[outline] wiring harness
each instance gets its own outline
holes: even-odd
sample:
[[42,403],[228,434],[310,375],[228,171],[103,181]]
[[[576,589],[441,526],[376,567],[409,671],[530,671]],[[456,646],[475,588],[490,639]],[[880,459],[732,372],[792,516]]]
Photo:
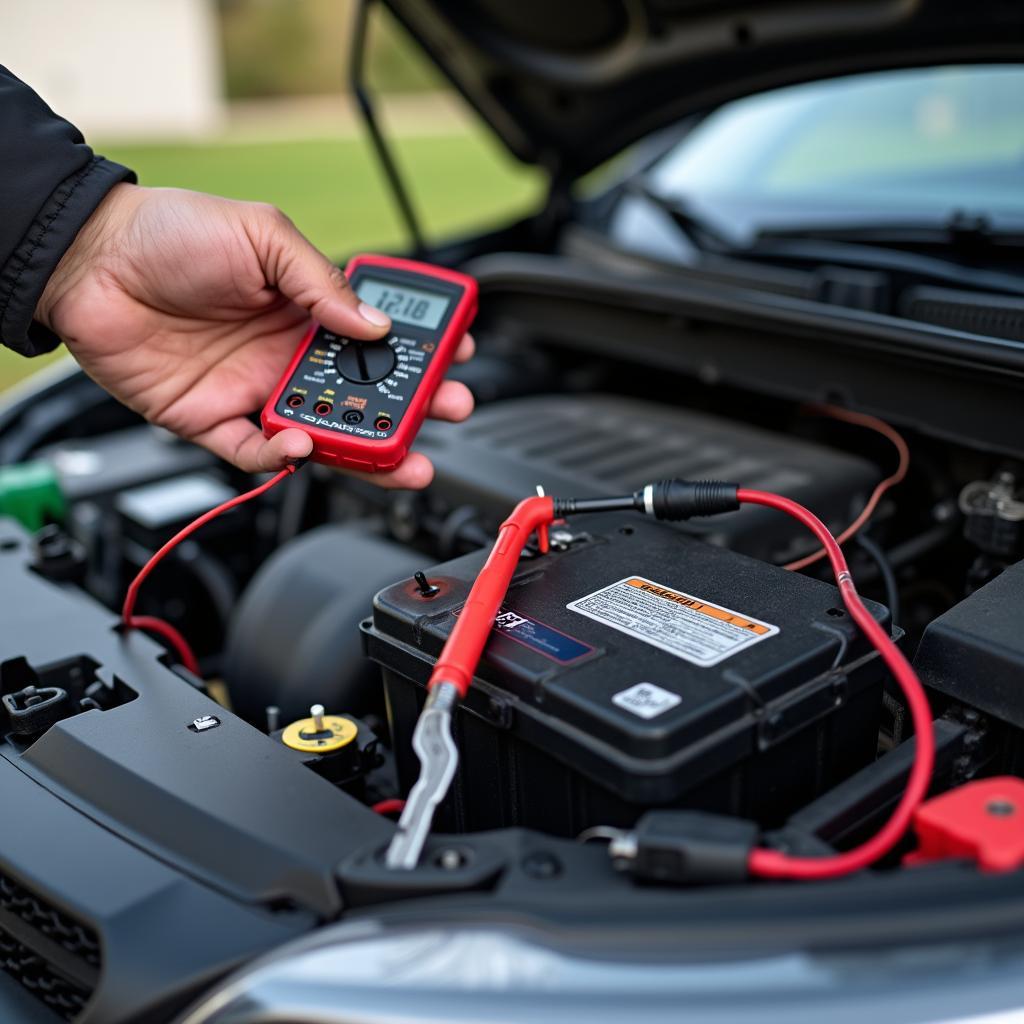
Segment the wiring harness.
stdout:
[[[877,484],[860,512],[854,519],[835,539],[838,544],[842,545],[859,533],[870,520],[882,498],[888,491],[902,482],[906,477],[910,464],[909,448],[905,440],[897,430],[879,418],[832,405],[818,405],[808,407],[808,412],[814,413],[871,430],[890,441],[897,453],[897,464],[894,470]],[[828,549],[824,546],[809,554],[786,564],[784,568],[794,571],[803,570],[827,557]]]

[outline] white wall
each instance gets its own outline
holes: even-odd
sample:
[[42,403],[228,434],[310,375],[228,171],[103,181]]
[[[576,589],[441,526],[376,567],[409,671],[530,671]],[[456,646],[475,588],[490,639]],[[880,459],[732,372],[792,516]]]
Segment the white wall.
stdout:
[[90,140],[118,141],[127,139],[199,136],[218,130],[224,113],[220,52],[213,0],[0,0],[0,63],[31,85],[56,111],[76,124]]

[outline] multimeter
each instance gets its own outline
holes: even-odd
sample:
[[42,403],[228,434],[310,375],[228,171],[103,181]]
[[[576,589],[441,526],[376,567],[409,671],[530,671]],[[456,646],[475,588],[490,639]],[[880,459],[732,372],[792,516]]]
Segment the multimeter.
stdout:
[[307,332],[282,378],[264,408],[260,419],[267,438],[286,428],[299,427],[314,439],[311,460],[366,471],[392,470],[405,458],[460,342],[476,315],[478,288],[471,276],[412,260],[371,255],[354,256],[345,269],[350,283],[360,300],[389,314],[393,327],[388,337],[372,341],[347,338],[315,323]]

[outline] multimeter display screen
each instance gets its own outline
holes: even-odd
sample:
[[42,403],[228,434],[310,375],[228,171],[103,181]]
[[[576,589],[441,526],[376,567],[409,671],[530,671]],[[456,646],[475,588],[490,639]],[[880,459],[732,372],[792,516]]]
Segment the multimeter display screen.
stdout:
[[393,321],[429,329],[438,328],[452,301],[449,297],[439,293],[397,285],[391,282],[371,277],[363,277],[355,288],[360,299],[388,314]]

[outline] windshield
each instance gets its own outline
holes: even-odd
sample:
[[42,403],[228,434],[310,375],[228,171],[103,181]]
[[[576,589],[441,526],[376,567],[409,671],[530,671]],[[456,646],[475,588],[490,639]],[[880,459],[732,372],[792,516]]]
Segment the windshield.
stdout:
[[740,238],[771,228],[886,221],[940,223],[958,215],[983,216],[996,226],[1007,223],[1018,228],[1024,219],[1024,65],[988,65],[906,70],[849,77],[781,89],[728,104],[704,119],[649,171],[646,182],[651,193],[698,210],[728,234]]

